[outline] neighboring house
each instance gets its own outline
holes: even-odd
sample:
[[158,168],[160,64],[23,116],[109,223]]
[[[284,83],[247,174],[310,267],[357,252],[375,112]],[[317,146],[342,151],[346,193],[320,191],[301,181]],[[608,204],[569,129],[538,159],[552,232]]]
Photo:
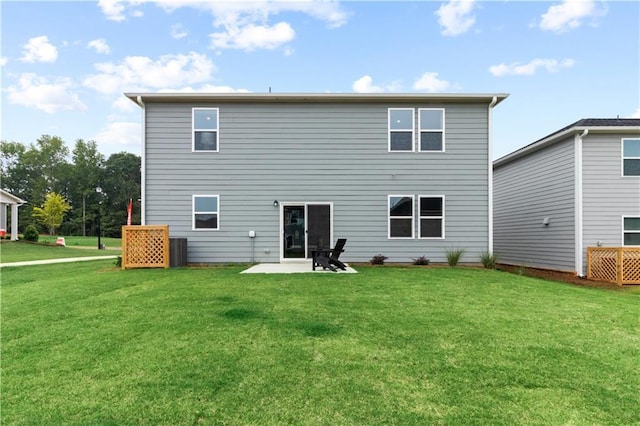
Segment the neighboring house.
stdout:
[[499,159],[494,162],[494,249],[501,263],[573,272],[581,276],[586,275],[586,248],[590,246],[607,246],[611,247],[640,246],[640,119],[582,119],[550,135]]
[[273,262],[310,258],[313,247],[332,248],[338,238],[348,239],[343,257],[347,262],[366,262],[379,253],[389,257],[388,262],[409,262],[422,255],[434,262],[446,261],[445,250],[463,247],[466,251],[462,261],[478,262],[482,252],[491,251],[491,109],[508,96],[504,94],[275,94],[129,93],[125,94],[143,108],[142,179],[142,224],[168,224],[171,237],[188,238],[188,263]]
[[0,189],[0,236],[4,237],[7,229],[7,208],[11,206],[11,218],[10,239],[14,241],[18,239],[18,207],[19,207],[27,202],[4,190]]

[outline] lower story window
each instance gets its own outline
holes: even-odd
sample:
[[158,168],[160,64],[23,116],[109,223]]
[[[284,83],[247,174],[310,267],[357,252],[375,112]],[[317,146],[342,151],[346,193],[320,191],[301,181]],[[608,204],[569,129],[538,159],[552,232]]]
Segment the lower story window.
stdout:
[[444,196],[419,196],[419,234],[420,238],[444,238]]
[[640,246],[640,217],[623,217],[623,241],[625,246]]
[[413,238],[414,228],[414,195],[390,195],[388,198],[388,230],[388,238]]
[[219,230],[219,195],[193,195],[193,230],[198,229]]

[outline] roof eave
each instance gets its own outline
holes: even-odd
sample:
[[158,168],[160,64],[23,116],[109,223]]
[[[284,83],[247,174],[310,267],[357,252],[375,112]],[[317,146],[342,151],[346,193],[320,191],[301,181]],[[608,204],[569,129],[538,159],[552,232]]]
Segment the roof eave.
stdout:
[[636,133],[640,136],[640,127],[636,126],[574,126],[560,133],[555,134],[519,149],[496,160],[492,163],[494,168],[499,167],[534,152],[556,143],[578,133],[582,133],[587,130],[591,133],[609,133],[611,134]]
[[475,102],[490,103],[496,98],[496,105],[508,97],[507,93],[497,93],[493,94],[485,93],[466,94],[462,93],[440,93],[436,94],[412,93],[369,93],[365,94],[355,93],[321,93],[200,93],[128,93],[123,94],[132,101],[139,105],[138,99],[144,102],[154,101],[159,102],[252,102],[276,103],[298,102],[320,103],[327,102],[368,102],[375,103],[419,101],[466,102]]

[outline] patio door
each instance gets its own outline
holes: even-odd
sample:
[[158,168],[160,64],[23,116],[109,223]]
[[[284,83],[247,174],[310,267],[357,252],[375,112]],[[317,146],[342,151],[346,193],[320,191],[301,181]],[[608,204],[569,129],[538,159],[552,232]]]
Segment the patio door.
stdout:
[[307,259],[311,258],[311,250],[318,248],[330,248],[332,241],[332,217],[331,213],[332,207],[330,203],[282,203],[282,221],[281,258],[286,260],[297,259]]

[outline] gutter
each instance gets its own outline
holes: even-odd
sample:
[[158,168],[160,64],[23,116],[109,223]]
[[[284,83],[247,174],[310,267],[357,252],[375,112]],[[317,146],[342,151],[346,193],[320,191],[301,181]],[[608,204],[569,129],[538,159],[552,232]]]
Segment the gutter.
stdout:
[[146,225],[146,136],[145,138],[146,130],[145,132],[146,124],[146,108],[142,98],[139,94],[136,98],[136,103],[142,108],[141,131],[141,178],[141,225]]

